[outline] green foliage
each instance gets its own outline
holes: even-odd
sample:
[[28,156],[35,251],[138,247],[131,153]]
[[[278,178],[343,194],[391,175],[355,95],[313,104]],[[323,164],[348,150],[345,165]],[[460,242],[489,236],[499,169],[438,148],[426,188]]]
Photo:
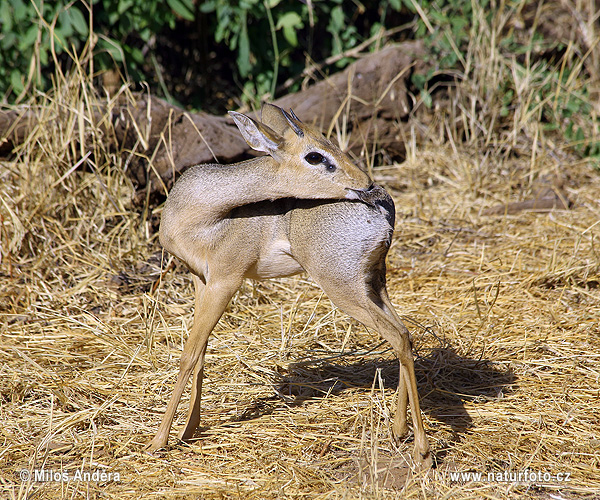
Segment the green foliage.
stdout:
[[92,0],[90,12],[87,3],[80,1],[56,0],[52,1],[34,0],[12,0],[0,2],[0,93],[6,100],[13,101],[30,88],[46,89],[49,84],[46,74],[51,72],[53,65],[67,63],[90,41],[90,20],[92,20],[93,31],[98,37],[95,53],[99,68],[110,68],[119,65],[134,79],[143,79],[141,68],[145,61],[141,47],[151,42],[152,37],[168,26],[173,29],[178,17],[190,20],[194,18],[194,0]]
[[[502,98],[501,117],[511,117],[513,110],[513,103],[518,97],[520,81],[526,81],[526,95],[520,98],[527,103],[524,107],[526,114],[524,121],[528,118],[539,122],[543,125],[543,129],[548,132],[555,132],[563,138],[579,156],[600,160],[600,121],[594,118],[592,98],[587,87],[580,84],[583,78],[581,61],[567,51],[558,61],[548,61],[541,59],[530,65],[519,64],[515,59],[512,63],[510,76],[503,77],[500,91]],[[529,46],[518,46],[508,37],[503,40],[502,47],[510,54],[524,54],[527,60],[534,59],[531,54],[536,45],[549,44],[542,37],[534,36]]]
[[[62,52],[78,52],[89,40],[93,43],[97,70],[118,66],[133,82],[148,79],[150,72],[160,71],[154,58],[157,39],[168,32],[184,27],[193,34],[201,24],[206,29],[198,34],[215,50],[224,53],[222,49],[234,54],[235,64],[234,77],[243,88],[246,101],[258,101],[265,96],[273,95],[281,81],[300,74],[309,59],[319,61],[333,55],[341,55],[387,27],[394,27],[389,15],[402,9],[401,0],[345,2],[341,0],[302,2],[291,0],[91,0],[91,5],[81,0],[14,0],[0,3],[0,93],[6,100],[13,101],[24,91],[31,88],[46,89],[49,83],[43,74],[52,72],[52,65],[66,63],[68,59]],[[342,67],[350,62],[351,58],[338,58],[336,67]]]
[[[145,51],[151,49],[156,35],[166,28],[174,29],[178,18],[193,20],[195,14],[193,0],[92,0],[93,21],[94,31],[100,36],[97,46],[96,57],[101,69],[113,67],[116,62],[122,67],[132,80],[137,81],[145,79],[143,67],[146,63]],[[77,3],[71,8],[82,8],[81,4]]]
[[[414,14],[416,21],[415,36],[427,45],[429,69],[424,73],[415,72],[410,76],[424,106],[432,107],[430,88],[440,81],[453,81],[457,75],[483,91],[479,97],[482,108],[490,108],[490,103],[498,101],[500,108],[499,114],[508,126],[524,126],[528,119],[542,121],[545,131],[553,131],[562,136],[580,156],[600,160],[600,121],[594,117],[591,95],[585,86],[574,86],[584,78],[581,61],[565,50],[559,40],[549,40],[532,30],[527,40],[516,40],[512,30],[505,28],[505,22],[526,4],[526,0],[511,2],[499,6],[490,4],[490,0],[402,0],[404,7]],[[489,88],[485,71],[478,75],[475,66],[483,61],[474,61],[472,50],[482,50],[483,45],[495,59],[505,61],[494,68],[497,88]],[[550,59],[543,58],[545,53],[563,54]],[[524,89],[521,81],[527,82]]]
[[[236,54],[236,65],[240,78],[243,82],[245,99],[256,102],[266,95],[273,95],[282,77],[293,77],[304,69],[308,56],[317,60],[344,53],[372,34],[373,27],[379,28],[393,2],[344,2],[340,0],[313,2],[300,2],[296,0],[214,0],[201,3],[200,11],[213,19],[214,39],[217,43],[223,43]],[[367,12],[377,14],[376,21],[366,20]],[[348,63],[347,59],[339,62],[338,67]],[[358,24],[364,27],[363,33],[359,33]]]
[[[411,73],[412,89],[426,108],[433,105],[432,91],[441,82],[453,82],[459,74],[463,81],[483,81],[486,75],[477,74],[472,53],[487,44],[505,63],[496,67],[495,89],[484,81],[475,84],[481,90],[480,101],[493,99],[499,106],[499,117],[506,123],[515,123],[516,113],[523,113],[519,120],[535,119],[543,122],[546,130],[561,134],[581,156],[600,157],[600,124],[589,119],[593,107],[586,89],[572,86],[579,77],[565,70],[582,71],[582,66],[571,59],[565,64],[534,56],[551,50],[558,54],[566,50],[555,40],[546,40],[533,29],[526,40],[517,40],[505,22],[527,2],[522,0],[497,5],[487,0],[326,0],[301,1],[295,0],[98,0],[0,0],[0,94],[9,102],[19,101],[32,89],[46,89],[50,84],[48,76],[57,65],[63,69],[87,46],[93,48],[95,70],[117,67],[132,81],[147,80],[154,75],[168,97],[178,83],[175,79],[165,86],[163,71],[168,77],[170,53],[163,51],[161,60],[157,58],[159,42],[177,37],[180,46],[199,39],[205,46],[204,51],[216,54],[212,60],[234,62],[221,64],[220,72],[231,70],[224,82],[238,85],[243,91],[242,99],[253,104],[276,96],[278,87],[286,81],[286,91],[294,91],[300,84],[299,76],[310,61],[323,61],[335,55],[333,68],[323,68],[324,72],[334,71],[352,61],[352,50],[369,38],[375,40],[384,31],[402,24],[409,26],[401,35],[423,40],[428,49],[427,71]],[[209,59],[205,55],[187,63],[186,71],[207,72],[198,62]],[[527,79],[529,96],[524,98],[518,78]],[[181,57],[188,57],[194,50],[190,47]]]
[[12,0],[0,3],[0,90],[4,93],[11,92],[18,95],[24,91],[27,85],[31,83],[36,86],[44,87],[49,83],[42,69],[49,65],[53,56],[57,56],[72,49],[78,50],[89,35],[88,22],[80,10],[66,8],[67,2],[60,0],[48,3],[37,0]]
[[[564,136],[571,144],[574,150],[582,157],[587,157],[595,160],[597,165],[600,164],[600,121],[591,119],[593,115],[593,109],[590,96],[587,88],[563,93],[557,93],[552,107],[548,106],[546,114],[551,116],[547,121],[546,129],[560,129]],[[567,82],[560,82],[564,85]]]
[[[468,19],[472,10],[470,0],[438,0],[419,2],[420,8],[413,0],[361,1],[345,2],[341,0],[302,2],[295,0],[210,0],[199,2],[192,0],[91,0],[91,13],[83,1],[12,0],[0,6],[0,93],[14,97],[29,86],[45,88],[48,83],[44,76],[45,69],[56,63],[63,51],[80,50],[89,38],[88,21],[92,21],[93,31],[98,37],[94,47],[98,70],[118,66],[134,81],[146,79],[149,66],[147,53],[152,51],[157,36],[167,30],[205,17],[208,33],[203,33],[215,47],[224,46],[235,55],[236,74],[247,100],[257,101],[266,95],[273,95],[281,80],[296,76],[303,70],[309,58],[318,61],[331,56],[343,55],[363,41],[415,14],[418,22],[415,32],[417,37],[426,37],[441,68],[453,67],[459,58],[456,48],[468,37]],[[341,56],[335,63],[338,68],[348,64],[353,59]],[[424,90],[428,77],[424,81],[414,80],[419,90]],[[431,23],[435,23],[435,30],[431,33]]]
[[[415,38],[423,40],[429,49],[429,61],[433,63],[428,73],[424,75],[417,73],[412,76],[412,81],[419,91],[425,90],[429,82],[441,71],[455,68],[460,64],[464,63],[464,54],[472,34],[472,30],[475,23],[472,0],[427,0],[423,1],[411,0],[403,0],[403,5],[416,16]],[[485,8],[490,0],[480,0],[479,4],[481,8]],[[488,22],[493,14],[491,10],[487,15]]]

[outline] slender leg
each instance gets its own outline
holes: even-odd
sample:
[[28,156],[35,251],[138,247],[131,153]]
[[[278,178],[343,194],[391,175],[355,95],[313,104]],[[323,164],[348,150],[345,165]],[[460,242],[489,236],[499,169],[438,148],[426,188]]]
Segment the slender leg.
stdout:
[[205,348],[201,354],[192,376],[192,389],[191,398],[185,425],[179,433],[179,438],[183,441],[187,441],[193,438],[194,434],[200,423],[200,406],[204,368],[204,357],[206,350]]
[[423,425],[414,369],[414,362],[409,342],[407,342],[408,352],[405,351],[404,356],[399,355],[401,368],[400,369],[408,383],[407,386],[411,409],[411,413],[413,422],[415,446],[414,451],[414,461],[420,463],[425,467],[431,467],[433,463],[429,443]]
[[366,326],[379,332],[381,336],[391,344],[400,363],[398,406],[393,428],[394,434],[396,429],[400,431],[406,429],[406,413],[407,399],[410,404],[413,425],[415,446],[414,451],[414,460],[425,468],[432,466],[432,458],[429,444],[423,425],[418,395],[412,350],[408,331],[395,312],[383,287],[378,293],[368,285],[364,288],[357,289],[355,285],[347,285],[351,288],[331,286],[331,282],[321,281],[321,286],[333,302],[342,310]]
[[[399,374],[397,407],[392,427],[392,431],[395,438],[398,439],[404,436],[408,433],[407,418],[408,396],[408,388],[409,380],[406,380],[401,365],[400,367]],[[382,307],[386,314],[393,316],[397,324],[401,325],[403,334],[408,336],[410,334],[402,322],[389,298],[386,288],[384,287],[379,293],[382,303]],[[385,270],[382,272],[385,274]]]
[[[206,351],[207,343],[205,343],[195,366],[192,378],[192,388],[189,408],[185,425],[179,434],[179,439],[186,441],[192,438],[200,422],[200,412],[202,385],[204,370],[204,359]],[[202,302],[205,286],[204,282],[197,276],[193,275],[195,290],[195,300],[194,323],[200,321]]]
[[[408,330],[402,323],[397,323],[394,316],[387,314],[373,303],[368,309],[380,333],[392,346],[399,360],[400,368],[399,402],[398,409],[401,413],[395,417],[401,426],[403,418],[406,427],[406,397],[403,393],[407,392],[411,410],[415,443],[414,456],[415,462],[420,463],[425,467],[430,467],[432,463],[430,448],[423,425],[415,374],[414,369],[414,362]],[[400,407],[404,402],[404,408]]]
[[404,378],[404,374],[400,368],[399,373],[398,396],[397,407],[392,427],[392,431],[395,438],[398,439],[408,434],[407,417],[408,395],[407,382]]
[[[189,337],[184,347],[180,362],[180,368],[175,387],[156,435],[146,446],[146,450],[151,453],[166,446],[169,433],[175,413],[183,392],[193,370],[195,370],[202,355],[205,351],[207,342],[210,334],[219,320],[231,298],[239,287],[241,280],[230,281],[232,282],[207,283],[199,304],[201,311],[195,318]],[[192,403],[193,408],[200,403],[195,398]],[[188,425],[183,433],[187,435]],[[201,375],[201,367],[196,374]],[[198,390],[198,383],[194,389]],[[196,413],[192,408],[191,413]]]

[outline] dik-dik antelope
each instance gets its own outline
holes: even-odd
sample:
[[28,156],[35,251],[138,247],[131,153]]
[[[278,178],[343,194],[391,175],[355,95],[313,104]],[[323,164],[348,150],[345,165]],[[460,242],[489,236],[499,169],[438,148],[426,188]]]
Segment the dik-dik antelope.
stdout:
[[288,276],[305,271],[318,283],[336,306],[366,326],[378,331],[391,345],[400,362],[398,404],[392,429],[398,438],[407,432],[407,403],[410,402],[415,441],[414,456],[416,462],[428,466],[432,463],[429,444],[422,424],[409,332],[396,313],[386,291],[385,262],[394,227],[394,205],[390,196],[351,161],[349,157],[312,127],[301,122],[292,111],[287,112],[273,105],[264,105],[260,123],[243,114],[229,112],[243,136],[252,149],[268,153],[262,157],[230,165],[206,164],[189,168],[174,185],[165,204],[160,225],[160,240],[165,249],[185,263],[192,273],[195,286],[195,308],[193,325],[181,357],[178,378],[158,431],[146,448],[151,452],[166,446],[175,412],[189,377],[193,374],[192,395],[185,425],[179,435],[182,440],[191,439],[200,422],[200,403],[205,353],[209,336],[244,278],[264,279]]

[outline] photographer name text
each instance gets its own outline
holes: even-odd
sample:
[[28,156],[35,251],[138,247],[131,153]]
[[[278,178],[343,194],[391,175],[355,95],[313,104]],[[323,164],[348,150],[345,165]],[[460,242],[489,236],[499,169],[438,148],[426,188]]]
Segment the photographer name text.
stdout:
[[56,471],[49,469],[34,469],[32,470],[24,469],[19,472],[19,476],[22,482],[69,482],[73,481],[105,483],[108,482],[120,482],[120,472],[111,472],[104,470],[76,470],[71,472],[63,471]]

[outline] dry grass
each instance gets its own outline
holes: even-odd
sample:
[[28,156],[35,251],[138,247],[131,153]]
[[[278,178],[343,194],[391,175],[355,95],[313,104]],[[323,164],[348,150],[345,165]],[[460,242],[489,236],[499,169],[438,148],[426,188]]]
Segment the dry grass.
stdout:
[[[387,186],[398,204],[397,230],[389,258],[389,293],[413,332],[425,425],[437,458],[437,469],[425,474],[409,470],[410,439],[397,445],[391,441],[389,427],[397,381],[397,364],[388,346],[337,310],[306,276],[243,286],[210,339],[203,398],[202,439],[190,445],[175,445],[153,457],[141,450],[156,430],[177,374],[178,361],[191,317],[192,290],[189,275],[178,266],[154,289],[164,263],[148,222],[130,206],[131,188],[126,176],[127,156],[111,149],[109,123],[93,123],[95,96],[83,71],[58,81],[53,93],[30,101],[43,119],[11,161],[0,162],[1,193],[0,342],[0,484],[1,498],[320,498],[593,498],[600,495],[600,370],[599,172],[590,164],[551,147],[537,135],[495,136],[495,142],[459,144],[455,117],[470,121],[466,110],[453,106],[446,122],[427,125],[429,140],[410,151],[406,163],[375,168],[376,178]],[[572,209],[485,216],[483,210],[498,203],[526,199],[534,191],[536,178],[560,172]],[[487,479],[487,475],[527,471],[552,475],[547,479],[519,482]],[[67,474],[71,481],[21,480],[19,471]],[[76,471],[112,473],[105,480],[76,480]],[[483,480],[452,476],[453,472],[482,472]],[[529,154],[506,154],[524,142],[530,145]],[[187,399],[180,409],[175,427],[182,425]],[[569,482],[557,481],[556,474],[569,474]],[[515,129],[524,131],[531,123],[520,122]]]

